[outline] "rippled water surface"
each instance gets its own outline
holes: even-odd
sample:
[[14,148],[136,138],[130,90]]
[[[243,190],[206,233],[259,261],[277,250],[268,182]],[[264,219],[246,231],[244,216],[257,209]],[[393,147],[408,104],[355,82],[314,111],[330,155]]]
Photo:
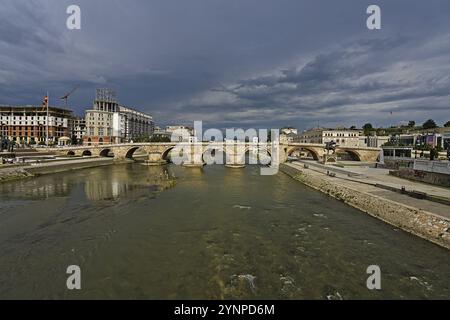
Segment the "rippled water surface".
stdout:
[[[51,175],[0,185],[0,298],[65,298],[214,299],[269,298],[273,299],[450,298],[450,256],[449,251],[396,229],[309,188],[281,173],[275,176],[260,176],[258,167],[231,169],[213,165],[199,170],[176,167],[148,167],[136,164],[103,167]],[[66,268],[70,265],[80,265],[82,272],[82,291],[66,290]],[[382,291],[371,291],[366,288],[366,267],[379,264],[382,274]],[[176,186],[169,181],[172,176],[176,177]]]

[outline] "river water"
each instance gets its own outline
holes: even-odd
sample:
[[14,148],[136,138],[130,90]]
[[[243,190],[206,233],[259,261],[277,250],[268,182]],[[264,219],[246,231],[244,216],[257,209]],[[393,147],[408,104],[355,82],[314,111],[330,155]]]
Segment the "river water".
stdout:
[[[208,166],[201,169],[189,169],[175,166],[149,167],[135,163],[95,168],[43,176],[32,179],[0,184],[0,298],[77,299],[297,299],[363,299],[450,298],[450,255],[449,251],[397,229],[309,188],[281,173],[275,176],[260,176],[258,167],[250,166],[244,169],[231,169],[220,166]],[[78,265],[81,269],[81,290],[70,291],[66,287],[68,265]],[[366,286],[368,265],[378,265],[381,270],[381,290],[369,290]]]

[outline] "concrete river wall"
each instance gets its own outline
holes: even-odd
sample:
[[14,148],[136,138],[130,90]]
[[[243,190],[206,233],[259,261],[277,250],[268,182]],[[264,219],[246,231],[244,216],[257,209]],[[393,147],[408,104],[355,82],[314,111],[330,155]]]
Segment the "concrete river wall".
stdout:
[[293,178],[311,187],[348,204],[370,215],[408,232],[430,241],[443,247],[450,249],[450,220],[444,217],[400,203],[345,186],[340,185],[338,181],[335,182],[323,179],[319,175],[311,174],[306,170],[302,170],[287,164],[280,164],[280,170]]

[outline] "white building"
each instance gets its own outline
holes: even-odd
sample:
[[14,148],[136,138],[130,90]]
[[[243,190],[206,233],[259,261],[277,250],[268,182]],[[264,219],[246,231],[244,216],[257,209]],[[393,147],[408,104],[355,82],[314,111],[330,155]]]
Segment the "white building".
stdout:
[[166,126],[166,128],[165,132],[166,132],[171,135],[172,142],[174,138],[177,142],[192,142],[195,140],[191,138],[195,136],[195,132],[194,128],[188,126],[178,125],[169,125],[171,126]]
[[140,137],[144,137],[152,135],[154,128],[154,124],[152,116],[128,107],[123,106],[119,106],[119,114],[121,118],[118,128],[122,132],[122,136],[127,140],[132,140]]
[[327,129],[319,128],[315,129],[308,130],[299,135],[299,142],[303,143],[316,144],[324,144],[333,141],[337,143],[337,145],[344,147],[359,147],[359,138],[361,133],[359,130],[341,129]]
[[152,116],[136,110],[132,108],[119,105],[115,97],[115,93],[109,89],[97,89],[96,97],[94,101],[93,108],[86,111],[85,119],[86,123],[86,134],[83,139],[84,143],[89,144],[104,144],[129,142],[135,139],[152,135],[154,130],[154,124]]

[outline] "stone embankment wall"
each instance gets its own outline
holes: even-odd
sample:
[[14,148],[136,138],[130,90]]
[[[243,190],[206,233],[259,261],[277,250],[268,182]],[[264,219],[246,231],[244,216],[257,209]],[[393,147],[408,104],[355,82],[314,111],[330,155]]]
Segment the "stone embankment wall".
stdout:
[[334,181],[330,181],[322,178],[318,175],[309,174],[306,170],[298,169],[286,164],[281,164],[280,169],[285,173],[297,180],[311,187],[346,203],[370,215],[413,234],[439,245],[450,249],[450,220],[432,213],[425,211],[354,189],[340,185],[338,180]]
[[431,184],[446,187],[450,187],[450,174],[445,174],[433,172],[428,172],[419,170],[415,170],[410,168],[401,168],[400,170],[390,171],[390,174],[398,177],[414,181],[417,181]]
[[385,159],[383,164],[378,165],[378,167],[383,168],[397,170],[401,168],[406,168],[410,167],[412,168],[414,163],[414,159],[406,160],[391,160]]

